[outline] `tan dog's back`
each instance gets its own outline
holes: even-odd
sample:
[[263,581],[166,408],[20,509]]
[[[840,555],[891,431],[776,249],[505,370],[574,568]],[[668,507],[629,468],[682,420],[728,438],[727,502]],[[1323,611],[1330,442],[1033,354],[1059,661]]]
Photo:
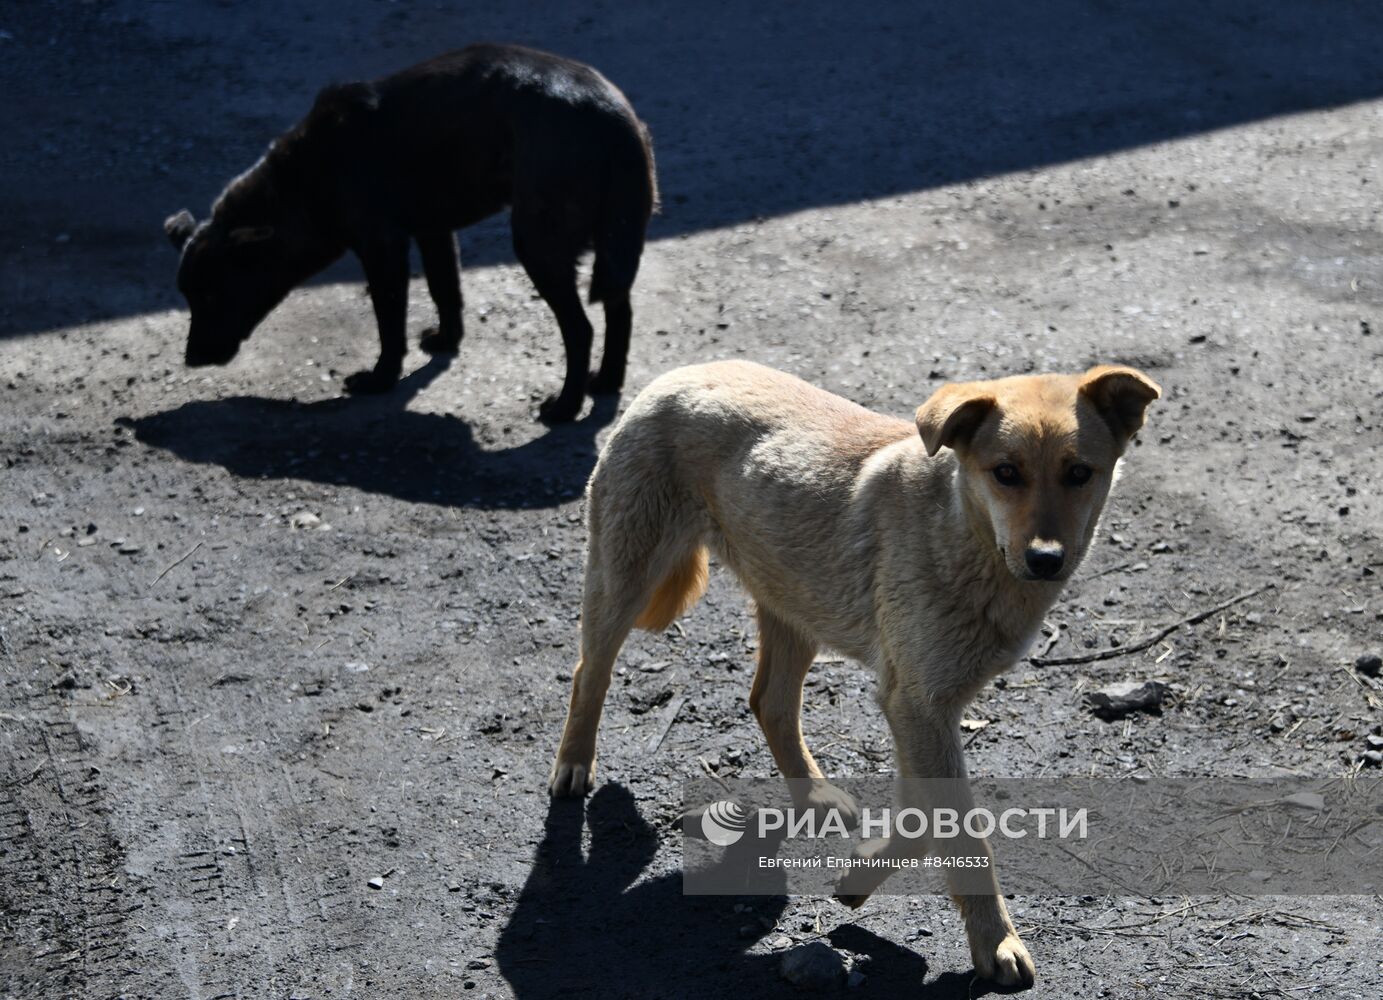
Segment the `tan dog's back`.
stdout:
[[[591,550],[599,548],[600,564],[632,566],[634,552],[652,556],[660,585],[637,624],[658,631],[695,601],[704,585],[704,545],[714,549],[758,600],[791,620],[810,619],[826,640],[854,655],[866,655],[871,638],[829,624],[833,618],[854,624],[871,617],[857,602],[841,602],[841,587],[862,589],[860,539],[848,540],[841,535],[841,520],[854,503],[865,465],[884,449],[901,444],[922,458],[921,443],[913,423],[874,413],[790,375],[748,362],[724,361],[678,369],[655,380],[636,399],[607,444],[590,482]],[[683,526],[660,544],[649,544],[671,525]]]
[[[676,454],[678,461],[697,469],[727,462],[726,444],[746,456],[756,449],[771,448],[773,458],[788,457],[787,467],[775,467],[775,476],[800,467],[810,483],[821,475],[835,481],[882,445],[916,436],[912,422],[882,416],[788,374],[750,362],[722,361],[679,368],[658,378],[640,393],[609,440],[595,474],[598,479],[603,465],[622,460],[621,452],[654,448],[662,455]],[[820,453],[814,473],[799,456]],[[675,426],[675,439],[667,434]]]

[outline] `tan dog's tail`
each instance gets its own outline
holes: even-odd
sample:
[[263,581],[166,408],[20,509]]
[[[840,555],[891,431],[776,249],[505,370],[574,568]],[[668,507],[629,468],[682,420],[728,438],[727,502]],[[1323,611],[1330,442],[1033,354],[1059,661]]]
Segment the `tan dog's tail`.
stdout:
[[694,606],[704,593],[708,582],[708,554],[705,546],[697,546],[661,581],[649,602],[635,622],[635,627],[653,632],[660,632],[665,629],[678,617]]

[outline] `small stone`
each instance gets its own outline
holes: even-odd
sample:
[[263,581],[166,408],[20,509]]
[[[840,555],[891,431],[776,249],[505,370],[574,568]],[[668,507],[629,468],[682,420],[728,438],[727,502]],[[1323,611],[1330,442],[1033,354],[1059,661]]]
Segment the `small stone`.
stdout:
[[1383,751],[1377,750],[1368,750],[1361,755],[1365,766],[1378,767],[1383,767]]
[[377,876],[370,879],[366,884],[372,889],[381,891],[384,886],[384,880],[382,876]]
[[1087,694],[1085,699],[1093,714],[1105,721],[1115,721],[1139,710],[1160,715],[1162,706],[1171,696],[1171,690],[1167,685],[1156,681],[1150,681],[1140,685],[1130,683],[1106,690]]
[[483,958],[476,958],[471,960],[467,964],[467,968],[471,970],[481,970],[490,968],[492,963],[489,959]]
[[840,955],[820,940],[793,948],[785,953],[780,964],[780,973],[783,979],[802,989],[814,991],[822,991],[836,988],[846,976],[844,963]]
[[361,701],[356,703],[356,707],[360,712],[370,713],[374,711],[374,706],[369,701]]
[[1370,735],[1366,737],[1366,741],[1370,749],[1379,750],[1383,750],[1383,736],[1377,735]]
[[1358,657],[1354,664],[1355,669],[1366,676],[1377,678],[1383,671],[1383,658],[1376,654],[1365,654]]
[[310,512],[302,511],[292,516],[290,524],[293,529],[304,530],[314,529],[320,527],[322,523],[320,518],[316,515]]

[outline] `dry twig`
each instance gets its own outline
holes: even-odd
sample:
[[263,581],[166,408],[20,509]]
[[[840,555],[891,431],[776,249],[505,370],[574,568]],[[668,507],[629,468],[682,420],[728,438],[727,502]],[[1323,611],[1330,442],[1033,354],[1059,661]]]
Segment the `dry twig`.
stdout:
[[657,752],[666,738],[687,700],[686,695],[678,695],[672,701],[664,712],[658,731],[648,743],[648,753],[653,754]]
[[1037,663],[1045,658],[1059,640],[1063,626],[1052,622],[1044,622],[1044,626],[1050,630],[1040,650],[1027,658],[1030,663]]
[[1162,627],[1149,636],[1130,644],[1078,655],[1048,658],[1031,658],[1030,662],[1038,666],[1069,665],[1111,659],[1148,649],[1182,627],[1198,624],[1218,613],[1274,587],[1275,583],[1269,583],[1236,596],[1210,608],[1185,617]]
[[151,588],[159,582],[172,570],[189,558],[202,547],[204,541],[199,541],[181,556],[166,566],[154,579],[148,586]]

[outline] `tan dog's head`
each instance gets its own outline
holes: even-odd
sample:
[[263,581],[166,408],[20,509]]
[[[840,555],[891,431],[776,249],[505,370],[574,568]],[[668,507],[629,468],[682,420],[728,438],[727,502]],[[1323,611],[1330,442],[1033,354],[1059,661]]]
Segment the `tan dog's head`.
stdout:
[[959,458],[961,483],[974,511],[982,513],[1010,572],[1021,580],[1064,581],[1082,559],[1093,536],[1119,460],[1133,434],[1142,426],[1147,405],[1162,394],[1159,386],[1141,372],[1124,366],[1099,366],[1081,375],[1035,375],[942,386],[917,412],[917,425],[929,456],[948,446]]

